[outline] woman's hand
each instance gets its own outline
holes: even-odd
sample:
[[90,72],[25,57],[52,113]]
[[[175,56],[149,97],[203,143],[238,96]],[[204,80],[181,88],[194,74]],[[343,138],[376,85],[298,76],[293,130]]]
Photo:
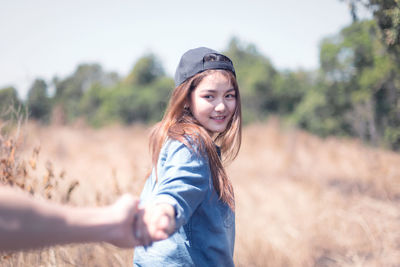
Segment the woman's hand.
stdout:
[[143,245],[148,245],[155,241],[163,240],[167,238],[174,232],[175,228],[175,212],[174,208],[170,204],[162,203],[155,204],[150,204],[139,210],[136,215],[136,220],[135,227],[136,225],[135,235],[136,239]]

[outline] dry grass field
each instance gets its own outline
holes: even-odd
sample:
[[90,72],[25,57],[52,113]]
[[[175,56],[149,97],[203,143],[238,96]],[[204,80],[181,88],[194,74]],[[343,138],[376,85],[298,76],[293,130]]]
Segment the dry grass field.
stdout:
[[[277,120],[271,120],[265,124],[247,126],[244,130],[242,148],[238,157],[228,168],[236,192],[236,236],[235,261],[238,266],[400,266],[400,154],[367,147],[355,140],[321,139],[298,130],[282,128]],[[21,129],[22,133],[16,143],[15,164],[24,170],[14,175],[24,175],[24,189],[33,191],[36,195],[72,205],[103,205],[111,202],[124,192],[139,194],[147,171],[150,165],[147,142],[148,129],[142,126],[124,127],[115,126],[96,130],[83,126],[54,126],[42,127],[29,123]],[[37,251],[0,254],[0,266],[132,266],[133,250],[121,250],[110,245],[94,244],[56,247]]]

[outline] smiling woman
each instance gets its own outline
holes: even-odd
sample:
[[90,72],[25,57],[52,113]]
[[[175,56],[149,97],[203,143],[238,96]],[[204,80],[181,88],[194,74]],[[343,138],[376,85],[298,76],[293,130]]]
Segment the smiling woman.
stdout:
[[[143,224],[138,226],[137,237],[142,238],[141,243],[153,244],[145,249],[140,247],[135,249],[134,266],[233,266],[233,256],[235,236],[235,208],[233,188],[222,164],[222,159],[232,159],[236,157],[241,144],[241,119],[240,96],[234,68],[230,59],[211,49],[202,47],[190,50],[183,55],[176,71],[175,80],[176,87],[173,92],[169,105],[161,122],[154,127],[150,141],[152,156],[153,170],[144,187],[141,197],[141,205],[145,207],[138,222]],[[167,239],[160,241],[159,232],[170,235]]]
[[198,79],[202,78],[201,82],[197,85],[195,90],[191,94],[190,101],[188,105],[193,116],[209,133],[211,136],[223,132],[226,128],[231,118],[235,111],[236,105],[236,93],[231,82],[232,74],[224,70],[208,70],[199,75]]

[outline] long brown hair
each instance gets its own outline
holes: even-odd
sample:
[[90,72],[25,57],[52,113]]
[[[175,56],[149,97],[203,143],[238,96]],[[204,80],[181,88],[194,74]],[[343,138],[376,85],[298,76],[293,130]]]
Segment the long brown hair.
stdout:
[[[234,211],[234,194],[232,184],[225,171],[222,160],[225,164],[232,161],[237,155],[239,151],[241,143],[241,103],[238,85],[235,77],[232,72],[224,70],[207,70],[194,76],[175,88],[172,93],[169,103],[163,118],[159,123],[154,126],[151,132],[149,143],[152,161],[152,165],[156,168],[158,159],[162,146],[167,138],[178,140],[193,150],[192,146],[185,137],[190,136],[191,141],[198,147],[201,153],[207,153],[214,187],[220,199],[228,205]],[[185,108],[185,104],[190,102],[190,96],[193,91],[206,76],[217,71],[228,78],[235,91],[236,99],[236,105],[234,113],[225,130],[217,135],[213,140],[207,131],[192,115],[189,109]],[[222,162],[219,156],[215,145],[221,146]]]

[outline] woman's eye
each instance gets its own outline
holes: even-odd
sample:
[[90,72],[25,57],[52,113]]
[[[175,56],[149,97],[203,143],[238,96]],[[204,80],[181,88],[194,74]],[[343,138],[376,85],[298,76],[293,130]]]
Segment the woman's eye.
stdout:
[[228,98],[234,98],[237,96],[234,94],[229,94],[225,96]]
[[207,99],[211,99],[214,97],[211,95],[205,95],[207,96],[203,96],[203,98]]

